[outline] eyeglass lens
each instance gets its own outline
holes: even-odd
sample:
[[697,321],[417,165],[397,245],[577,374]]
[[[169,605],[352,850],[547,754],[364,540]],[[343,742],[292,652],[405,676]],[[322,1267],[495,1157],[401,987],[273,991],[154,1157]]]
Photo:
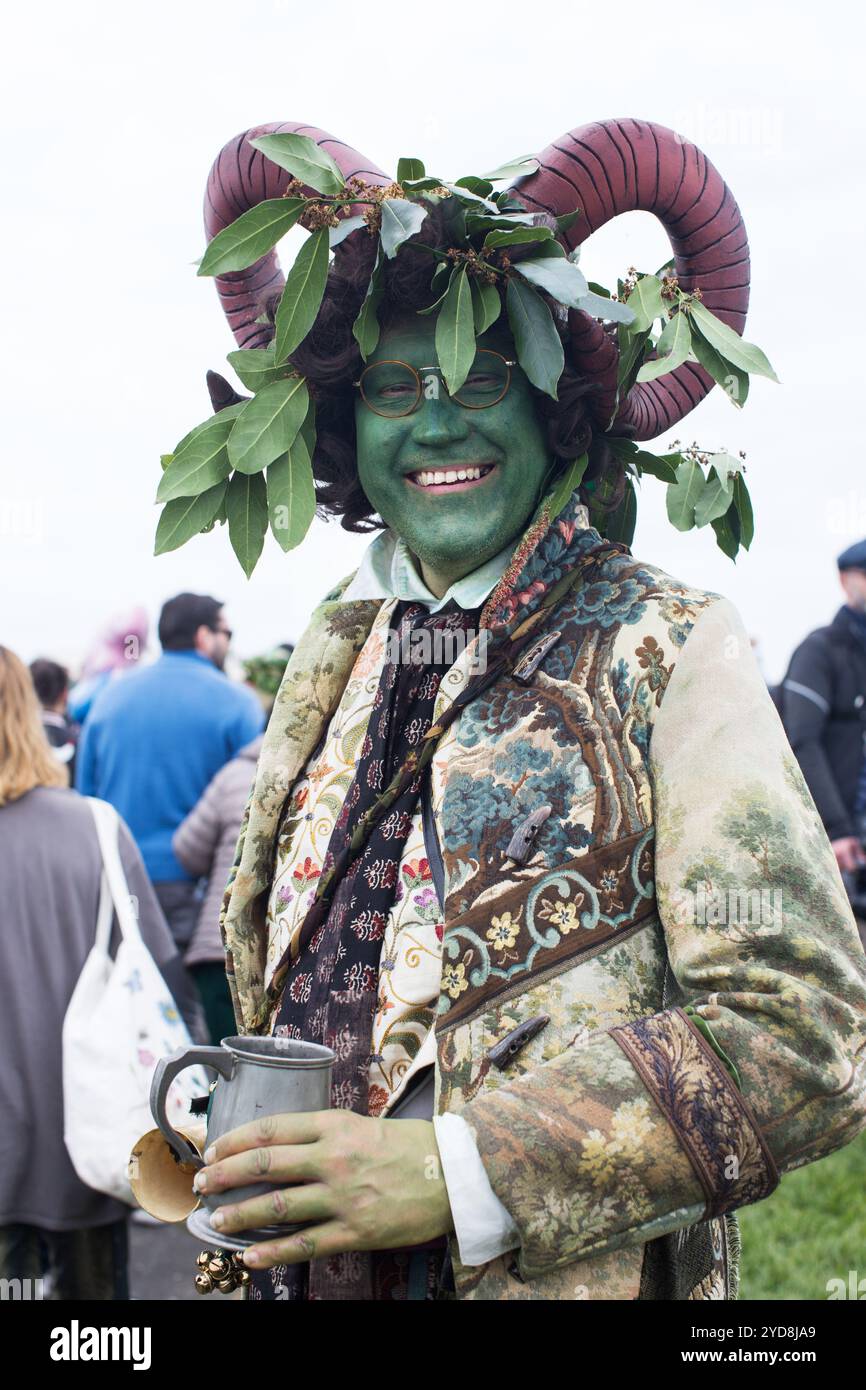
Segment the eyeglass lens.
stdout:
[[[426,395],[441,390],[441,379],[438,373],[420,373],[420,377],[406,364],[399,362],[381,362],[366,368],[361,377],[361,388],[364,399],[372,409],[383,415],[398,416],[410,413],[417,403],[422,392]],[[495,404],[505,393],[509,380],[509,369],[505,360],[493,351],[480,350],[464,383],[452,398],[462,404],[477,408]]]

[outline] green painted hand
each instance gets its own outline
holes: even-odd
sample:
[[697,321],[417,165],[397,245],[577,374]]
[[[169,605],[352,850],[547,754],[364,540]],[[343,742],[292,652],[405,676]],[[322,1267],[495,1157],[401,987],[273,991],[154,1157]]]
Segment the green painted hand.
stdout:
[[254,1179],[288,1185],[234,1205],[221,1206],[210,1218],[215,1227],[225,1234],[276,1224],[310,1223],[304,1230],[249,1248],[245,1253],[245,1264],[260,1269],[317,1259],[352,1250],[393,1249],[425,1243],[454,1229],[433,1123],[429,1121],[373,1119],[343,1110],[271,1116],[224,1134],[206,1153],[207,1166],[196,1175],[196,1191],[210,1194],[249,1184]]

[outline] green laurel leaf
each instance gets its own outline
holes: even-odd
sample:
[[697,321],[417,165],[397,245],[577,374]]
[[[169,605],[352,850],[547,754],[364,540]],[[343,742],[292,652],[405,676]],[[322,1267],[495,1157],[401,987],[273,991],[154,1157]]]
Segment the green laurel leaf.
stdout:
[[677,468],[677,482],[668,485],[666,496],[666,508],[669,519],[676,529],[685,532],[695,527],[695,510],[706,484],[706,480],[700,465],[693,459],[684,459]]
[[343,191],[345,180],[339,167],[326,150],[309,137],[288,133],[280,133],[253,138],[248,142],[273,162],[304,182],[309,188],[328,197],[336,196]]
[[657,318],[666,317],[667,307],[661,295],[661,283],[654,275],[647,275],[638,279],[627,300],[628,307],[634,312],[635,318],[632,327],[635,332],[648,330]]
[[691,333],[687,315],[679,311],[666,323],[656,346],[657,358],[643,364],[637,374],[637,382],[651,381],[677,369],[686,361],[691,350]]
[[571,462],[565,473],[556,485],[550,499],[549,508],[550,521],[553,521],[562,511],[581,482],[588,466],[588,454],[584,454]]
[[293,376],[273,383],[263,388],[248,402],[235,422],[228,440],[228,455],[231,465],[240,473],[248,475],[256,474],[289,449],[307,413],[309,398],[306,382],[300,376]]
[[450,283],[436,321],[435,344],[437,359],[442,370],[449,394],[453,395],[464,383],[474,360],[476,351],[473,303],[469,278],[464,264],[458,271]]
[[743,473],[738,471],[734,481],[734,501],[740,526],[740,540],[743,547],[748,551],[754,537],[754,518],[751,500]]
[[519,262],[515,267],[518,274],[562,303],[571,308],[579,308],[589,291],[585,277],[578,267],[566,258],[542,257],[537,259],[532,258]]
[[310,454],[303,434],[299,432],[288,451],[267,468],[267,506],[271,531],[281,548],[286,552],[297,546],[305,537],[315,514],[316,500]]
[[226,493],[228,483],[224,480],[199,495],[191,498],[184,497],[169,501],[162,509],[156,531],[154,555],[159,555],[176,549],[207,527],[216,519]]
[[423,162],[419,159],[411,157],[398,158],[397,171],[397,182],[402,183],[406,180],[421,180],[425,178],[426,172]]
[[382,201],[381,207],[382,217],[380,235],[382,249],[388,259],[393,259],[399,247],[420,229],[427,217],[427,210],[417,203],[407,199],[387,198]]
[[725,359],[709,342],[701,332],[696,321],[691,320],[691,350],[698,363],[724,391],[730,401],[738,408],[742,408],[746,401],[749,391],[749,378],[748,374]]
[[158,502],[166,502],[181,497],[197,496],[226,478],[231,470],[226,445],[236,422],[234,417],[225,420],[225,412],[220,412],[190,434],[184,444],[180,445],[160,478],[156,496]]
[[564,368],[564,355],[562,343],[557,332],[548,306],[530,285],[515,275],[508,280],[506,296],[506,309],[519,363],[533,385],[557,400],[557,384]]
[[197,272],[199,276],[214,276],[245,269],[267,254],[297,221],[304,207],[304,199],[270,199],[262,202],[239,216],[211,240],[202,258]]
[[733,499],[733,482],[724,470],[711,465],[706,481],[695,506],[695,525],[699,528],[725,515]]
[[688,307],[688,311],[694,319],[703,336],[728,362],[746,372],[764,376],[778,383],[778,378],[762,350],[741,338],[737,332],[715,316],[701,302],[693,301]]
[[502,304],[496,285],[482,284],[473,279],[471,283],[473,304],[474,322],[474,327],[476,338],[481,337],[500,316]]
[[244,386],[255,393],[263,387],[270,384],[274,381],[286,376],[287,368],[285,364],[278,367],[274,365],[274,347],[270,346],[263,349],[241,349],[227,354],[227,360]]
[[383,266],[381,246],[377,247],[376,260],[361,308],[354,322],[352,332],[358,344],[364,362],[375,349],[379,339],[380,329],[377,317],[377,310],[383,294]]
[[311,328],[319,311],[326,287],[329,262],[328,227],[322,227],[307,238],[290,271],[277,309],[275,321],[275,362],[280,365],[299,346]]
[[261,554],[268,523],[267,488],[264,476],[260,473],[250,477],[236,472],[229,481],[226,496],[226,510],[231,544],[245,574],[249,578]]

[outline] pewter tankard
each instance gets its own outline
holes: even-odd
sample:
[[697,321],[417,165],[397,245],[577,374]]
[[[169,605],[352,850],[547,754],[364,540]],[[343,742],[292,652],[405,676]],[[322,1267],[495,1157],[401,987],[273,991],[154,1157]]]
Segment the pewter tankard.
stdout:
[[[182,1135],[176,1133],[167,1119],[165,1105],[168,1090],[175,1077],[186,1068],[199,1063],[220,1073],[208,1105],[207,1136],[208,1145],[229,1131],[260,1118],[281,1113],[318,1111],[330,1108],[331,1071],[336,1055],[327,1046],[281,1037],[234,1036],[223,1039],[219,1046],[196,1046],[184,1048],[158,1062],[151,1085],[150,1106],[157,1125],[178,1159],[201,1169],[203,1160]],[[258,1183],[204,1196],[205,1205],[211,1210],[223,1204],[236,1203],[287,1186],[283,1183]]]

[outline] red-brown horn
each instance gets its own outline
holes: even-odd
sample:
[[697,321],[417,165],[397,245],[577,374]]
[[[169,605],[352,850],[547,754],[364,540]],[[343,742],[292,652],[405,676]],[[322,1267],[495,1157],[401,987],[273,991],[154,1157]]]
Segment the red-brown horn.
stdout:
[[[741,334],[749,299],[749,249],[744,223],[735,199],[714,166],[696,146],[669,129],[643,120],[617,119],[587,125],[568,132],[538,155],[539,170],[516,184],[511,192],[531,210],[560,215],[578,206],[582,215],[561,239],[572,249],[618,214],[633,210],[649,211],[658,217],[670,239],[680,286],[687,291],[699,285],[705,306]],[[688,363],[653,382],[635,384],[617,413],[615,429],[647,441],[669,430],[702,400],[714,383],[699,366]],[[618,359],[617,347],[598,321],[579,311],[569,311],[574,365],[604,388],[592,407],[606,424],[614,410]]]
[[[388,175],[354,149],[318,128],[302,123],[282,122],[259,125],[244,132],[227,143],[214,162],[208,178],[204,207],[205,228],[208,241],[239,216],[263,200],[281,197],[291,176],[248,143],[250,139],[269,134],[289,133],[307,136],[328,152],[338,165],[347,180],[356,174],[373,185],[392,182]],[[271,327],[255,322],[267,297],[282,290],[284,279],[276,255],[274,250],[246,269],[216,277],[217,290],[230,326],[240,348],[264,346],[272,336]],[[306,196],[314,196],[315,190],[305,186]]]

